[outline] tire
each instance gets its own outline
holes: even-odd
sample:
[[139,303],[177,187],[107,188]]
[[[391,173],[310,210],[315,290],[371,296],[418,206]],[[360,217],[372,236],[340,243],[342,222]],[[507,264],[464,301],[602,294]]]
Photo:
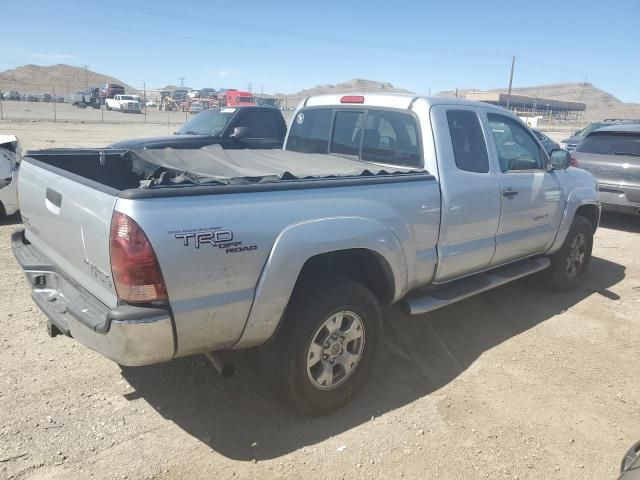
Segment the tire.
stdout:
[[113,109],[107,104],[105,104],[105,107],[107,111],[111,111]]
[[560,290],[569,290],[578,286],[584,277],[590,263],[592,251],[594,230],[591,222],[582,216],[576,215],[573,221],[568,234],[561,248],[554,254],[550,256],[551,261],[551,265],[545,273],[544,279],[547,286],[553,289]]
[[[304,280],[296,286],[276,337],[261,350],[261,363],[266,378],[274,392],[288,405],[304,415],[319,416],[330,412],[347,403],[363,384],[372,365],[379,341],[381,328],[381,313],[377,300],[371,292],[358,282],[339,276],[323,276],[310,280]],[[329,327],[336,332],[331,336]]]

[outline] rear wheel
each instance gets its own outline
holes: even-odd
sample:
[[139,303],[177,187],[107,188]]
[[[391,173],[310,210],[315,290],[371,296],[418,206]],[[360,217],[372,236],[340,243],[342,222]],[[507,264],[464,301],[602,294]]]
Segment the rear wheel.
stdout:
[[547,283],[550,287],[562,290],[568,290],[576,287],[582,280],[588,268],[590,262],[592,251],[594,230],[591,222],[584,217],[577,215],[574,219],[564,243],[560,249],[550,257],[551,261],[551,265],[546,274],[546,279]]
[[276,393],[293,408],[306,415],[322,415],[344,405],[362,385],[370,368],[377,349],[381,326],[381,314],[377,300],[369,290],[355,281],[340,276],[326,276],[312,281],[303,281],[296,287],[278,333],[274,340],[263,349],[265,373]]

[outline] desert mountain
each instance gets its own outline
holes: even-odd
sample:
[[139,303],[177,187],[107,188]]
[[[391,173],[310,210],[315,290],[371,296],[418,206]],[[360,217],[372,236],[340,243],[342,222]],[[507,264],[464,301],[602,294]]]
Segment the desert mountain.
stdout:
[[0,73],[0,91],[14,90],[24,93],[51,93],[54,87],[57,95],[67,95],[83,90],[88,86],[98,86],[108,83],[122,84],[128,92],[135,92],[134,88],[116,78],[79,67],[62,64],[50,66],[39,66],[30,64]]
[[[623,102],[614,96],[598,88],[590,83],[559,83],[528,87],[512,88],[514,94],[559,100],[581,102],[586,104],[585,120],[597,120],[605,118],[640,118],[640,104]],[[440,96],[452,97],[456,95],[454,90],[449,90],[436,94]],[[458,90],[458,96],[463,98],[468,91],[478,91],[473,89]],[[496,92],[507,93],[506,88],[490,90]]]
[[314,95],[336,93],[363,92],[385,92],[408,93],[413,93],[408,90],[394,87],[391,83],[374,81],[363,79],[353,79],[345,82],[334,84],[322,84],[309,89],[302,90],[296,93],[284,94],[279,93],[272,96],[282,101],[286,101],[289,106],[295,106],[297,102],[308,96]]

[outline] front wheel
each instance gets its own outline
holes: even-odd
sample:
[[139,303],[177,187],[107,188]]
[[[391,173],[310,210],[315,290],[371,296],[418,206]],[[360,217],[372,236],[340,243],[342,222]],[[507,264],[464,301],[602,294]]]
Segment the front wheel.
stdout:
[[287,404],[305,415],[323,415],[347,403],[362,385],[371,367],[379,339],[381,327],[381,314],[377,300],[371,292],[358,282],[339,276],[325,276],[309,281],[302,281],[295,289],[277,335],[263,350],[265,357],[261,363],[274,390]]
[[588,268],[591,259],[594,231],[591,222],[582,216],[577,215],[574,219],[564,243],[560,249],[550,257],[551,261],[551,265],[547,272],[547,284],[552,288],[563,290],[568,290],[576,287],[582,280]]

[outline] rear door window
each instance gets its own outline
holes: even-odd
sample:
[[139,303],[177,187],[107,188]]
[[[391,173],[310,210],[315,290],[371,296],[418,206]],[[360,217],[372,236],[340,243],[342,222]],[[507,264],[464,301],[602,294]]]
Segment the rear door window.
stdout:
[[624,155],[640,157],[640,134],[602,134],[598,133],[587,137],[578,147],[575,151],[587,153],[610,155]]
[[299,112],[292,121],[286,147],[287,150],[303,153],[327,153],[328,149],[332,117],[333,113],[332,109],[312,109]]
[[457,168],[464,171],[479,173],[489,173],[489,163],[486,145],[480,121],[476,113],[469,110],[450,110],[446,112],[447,120],[451,137],[455,161]]

